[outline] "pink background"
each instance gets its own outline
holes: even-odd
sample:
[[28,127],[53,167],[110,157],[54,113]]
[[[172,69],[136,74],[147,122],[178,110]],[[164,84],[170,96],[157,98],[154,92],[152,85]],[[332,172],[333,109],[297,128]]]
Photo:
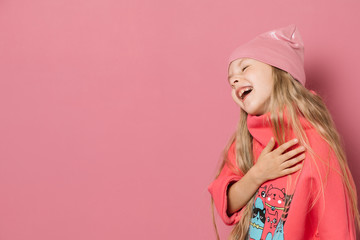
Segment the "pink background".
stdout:
[[[214,239],[210,208],[210,198],[207,187],[215,175],[221,152],[237,124],[239,110],[231,100],[229,87],[226,80],[228,55],[238,45],[265,31],[295,23],[299,28],[305,43],[305,56],[308,85],[324,97],[344,141],[352,172],[360,190],[360,147],[359,78],[360,39],[359,26],[359,1],[304,0],[249,1],[165,0],[77,0],[73,1],[39,0],[30,1],[2,0],[0,4],[0,240],[128,239]],[[221,235],[226,236],[230,228],[217,219]]]

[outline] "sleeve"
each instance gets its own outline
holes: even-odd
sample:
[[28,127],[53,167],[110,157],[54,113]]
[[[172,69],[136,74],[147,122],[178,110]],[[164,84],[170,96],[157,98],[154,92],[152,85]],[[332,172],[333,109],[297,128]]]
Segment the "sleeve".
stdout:
[[[240,218],[240,214],[241,210],[235,213],[230,216],[227,213],[227,192],[229,185],[241,179],[242,175],[234,173],[230,168],[226,162],[224,166],[219,175],[208,187],[208,191],[209,191],[214,201],[215,206],[218,212],[224,223],[228,225],[232,225],[238,222]],[[231,163],[236,167],[235,154],[235,141],[229,148],[228,154],[228,158]]]
[[322,159],[326,162],[320,161],[316,161],[319,167],[320,173],[319,177],[316,182],[317,188],[321,190],[321,182],[324,182],[323,191],[324,189],[324,194],[320,193],[320,197],[314,207],[319,219],[317,236],[321,239],[332,239],[355,240],[356,231],[355,230],[354,219],[352,215],[350,203],[346,188],[343,182],[342,176],[340,174],[341,171],[338,160],[332,150],[326,147],[326,150],[320,150],[320,156],[324,156],[328,157]]

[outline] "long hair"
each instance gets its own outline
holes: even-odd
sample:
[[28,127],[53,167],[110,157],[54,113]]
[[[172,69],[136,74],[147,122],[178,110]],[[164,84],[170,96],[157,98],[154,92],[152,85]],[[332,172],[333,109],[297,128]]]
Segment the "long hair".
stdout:
[[[274,84],[269,105],[272,130],[275,138],[279,145],[286,142],[289,129],[292,129],[300,144],[304,146],[313,159],[318,158],[327,165],[326,160],[322,159],[313,151],[303,128],[299,120],[299,115],[307,119],[314,128],[329,145],[338,160],[341,170],[339,173],[342,179],[349,197],[353,216],[356,222],[357,229],[360,229],[360,217],[357,202],[356,188],[348,166],[345,153],[343,149],[343,145],[331,116],[324,102],[320,96],[311,92],[298,82],[288,73],[276,67],[272,67],[272,72],[274,80]],[[252,142],[253,139],[247,127],[247,113],[241,109],[240,118],[236,132],[233,134],[223,152],[227,153],[231,144],[236,140],[236,160],[237,166],[245,175],[253,165],[254,155],[253,157]],[[246,239],[252,214],[252,208],[256,193],[244,207],[241,218],[235,226],[230,234],[229,239],[234,240],[242,240]],[[310,207],[307,211],[311,210],[317,201],[324,193],[323,185],[326,181],[325,177],[322,185]],[[216,179],[225,164],[230,164],[227,158],[227,154],[223,154],[223,160]],[[321,176],[315,160],[311,162],[317,170],[320,177]],[[288,125],[284,125],[284,114],[288,121]],[[215,221],[214,221],[216,233],[218,240],[219,238]]]

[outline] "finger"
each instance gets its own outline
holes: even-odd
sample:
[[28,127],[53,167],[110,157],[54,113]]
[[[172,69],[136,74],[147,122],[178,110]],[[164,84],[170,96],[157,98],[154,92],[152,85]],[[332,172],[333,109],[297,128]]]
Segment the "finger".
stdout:
[[277,148],[274,152],[275,152],[280,155],[281,154],[289,148],[294,145],[298,143],[298,139],[294,138],[296,139],[293,139],[283,144]]
[[271,138],[266,146],[263,150],[263,152],[268,153],[266,152],[271,152],[275,145],[275,142],[273,137],[271,137]]
[[303,164],[301,163],[302,164],[298,164],[293,167],[284,169],[282,172],[283,175],[282,176],[288,175],[296,172],[300,170],[301,169]]
[[297,147],[297,148],[292,150],[288,152],[283,154],[282,156],[282,160],[285,161],[299,154],[300,153],[305,151],[305,147],[303,146],[299,146],[301,147]]
[[283,169],[289,168],[304,160],[305,158],[305,153],[304,153],[300,155],[299,156],[284,162],[284,163],[281,164],[281,167],[285,168]]

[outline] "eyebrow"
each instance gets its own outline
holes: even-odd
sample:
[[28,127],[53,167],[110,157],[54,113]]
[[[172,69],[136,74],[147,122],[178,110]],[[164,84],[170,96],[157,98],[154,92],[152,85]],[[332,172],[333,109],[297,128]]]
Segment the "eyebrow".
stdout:
[[[236,65],[240,66],[243,62],[245,59],[244,58],[240,60],[240,62]],[[229,75],[228,77],[228,81],[230,81],[230,80],[233,76],[234,75]]]

